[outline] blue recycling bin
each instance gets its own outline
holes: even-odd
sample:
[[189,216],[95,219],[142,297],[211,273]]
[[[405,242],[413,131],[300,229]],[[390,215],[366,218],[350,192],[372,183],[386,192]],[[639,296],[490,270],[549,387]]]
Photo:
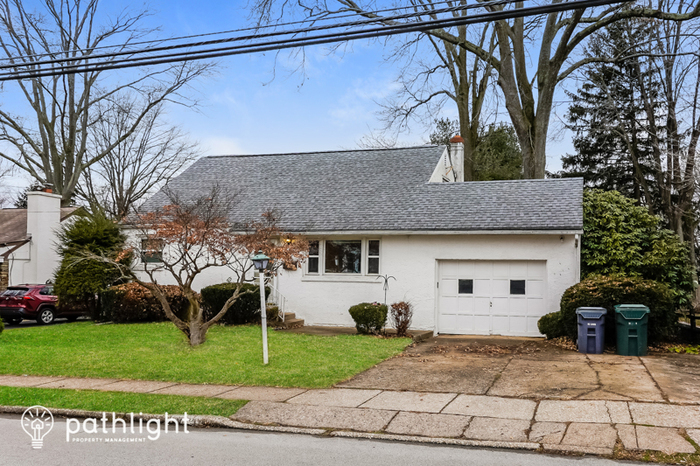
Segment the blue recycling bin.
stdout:
[[576,309],[578,328],[578,336],[577,340],[579,352],[591,354],[602,354],[604,350],[605,328],[605,316],[607,312],[606,308],[594,307],[581,307]]

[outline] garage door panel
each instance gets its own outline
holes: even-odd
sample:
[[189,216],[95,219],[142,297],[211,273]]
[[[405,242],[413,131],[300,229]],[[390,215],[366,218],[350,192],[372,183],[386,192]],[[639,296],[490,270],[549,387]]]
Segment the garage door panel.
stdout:
[[540,297],[544,296],[544,282],[540,280],[527,280],[526,285],[526,292],[528,296],[536,297]]
[[508,315],[509,310],[509,298],[505,297],[493,297],[491,303],[492,303],[491,310],[491,315]]
[[492,281],[489,279],[474,279],[473,286],[473,294],[476,296],[480,296],[482,297],[486,296],[490,297],[492,293]]
[[464,261],[458,261],[458,270],[459,278],[474,278],[474,262]]
[[491,320],[490,316],[476,315],[474,318],[474,329],[475,333],[480,334],[491,334],[490,324],[490,320]]
[[[537,326],[538,319],[546,313],[546,261],[471,261],[441,261],[438,266],[440,289],[438,296],[438,332],[456,334],[492,334],[534,336],[540,335]],[[525,295],[511,295],[511,280],[525,280]],[[459,293],[459,280],[472,280],[471,293]],[[467,283],[462,291],[470,291]]]
[[528,313],[528,300],[524,298],[511,298],[509,304],[509,316],[526,316]]
[[526,278],[528,273],[528,262],[506,262],[509,266],[509,278]]
[[536,316],[534,315],[540,316],[544,315],[546,312],[544,300],[543,298],[527,298],[527,314],[531,316]]
[[523,335],[529,333],[528,326],[528,318],[523,316],[516,316],[509,319],[510,328],[509,329],[509,335]]
[[510,279],[493,279],[492,282],[492,295],[495,297],[508,297],[510,292]]
[[458,312],[461,314],[474,314],[474,297],[461,297],[461,295],[458,299]]
[[486,315],[490,315],[490,298],[480,297],[474,297],[474,310],[475,314]]
[[456,297],[458,293],[458,279],[451,279],[443,278],[440,283],[440,295],[444,297]]
[[492,270],[493,270],[492,276],[495,278],[508,278],[510,273],[509,269],[509,264],[505,262],[493,262]]
[[445,261],[440,264],[440,268],[442,277],[451,277],[456,278],[459,274],[460,262],[456,261]]

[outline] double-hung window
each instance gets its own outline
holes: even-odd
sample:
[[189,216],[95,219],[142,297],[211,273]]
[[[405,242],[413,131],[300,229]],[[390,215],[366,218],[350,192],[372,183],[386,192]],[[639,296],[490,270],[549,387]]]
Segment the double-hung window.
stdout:
[[147,263],[155,263],[162,262],[163,255],[163,251],[164,243],[162,239],[141,239],[141,258],[142,262]]
[[358,275],[378,275],[380,268],[380,240],[372,239],[329,239],[325,240],[309,240],[309,253],[305,272],[310,275],[345,275],[349,276]]

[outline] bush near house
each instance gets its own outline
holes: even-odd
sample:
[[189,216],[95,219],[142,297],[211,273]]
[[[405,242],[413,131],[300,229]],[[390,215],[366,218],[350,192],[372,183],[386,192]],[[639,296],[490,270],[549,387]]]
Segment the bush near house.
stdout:
[[[74,221],[68,223],[58,232],[59,246],[58,250],[63,259],[54,280],[59,309],[81,310],[97,318],[101,312],[98,308],[98,296],[111,285],[120,283],[120,273],[110,264],[103,261],[85,258],[87,254],[116,258],[118,251],[122,249],[125,239],[117,224],[98,211],[91,214],[83,214]],[[126,254],[119,262],[128,266],[131,261],[131,254]]]
[[539,330],[549,338],[567,336],[575,340],[577,336],[577,317],[575,312],[578,307],[602,307],[608,310],[605,322],[606,343],[614,344],[616,335],[614,305],[623,304],[644,304],[650,309],[648,329],[648,338],[651,343],[668,340],[674,336],[677,328],[673,291],[665,284],[636,277],[611,276],[611,277],[598,276],[586,279],[566,290],[562,297],[560,311],[543,316],[538,323]]
[[2,319],[0,319],[0,335],[3,332],[4,328],[4,323]]
[[412,321],[413,312],[412,305],[408,302],[403,301],[391,304],[390,314],[393,325],[396,330],[396,335],[399,337],[405,337]]
[[[153,296],[149,290],[134,282],[133,282],[112,287],[104,291],[101,295],[100,313],[97,320],[110,321],[117,323],[128,323],[159,322],[168,320],[158,299]],[[188,311],[189,303],[177,286],[171,285],[160,285],[174,313],[179,317],[184,317]]]
[[660,218],[651,214],[646,208],[636,205],[634,201],[616,191],[586,190],[583,199],[584,231],[581,248],[581,270],[583,278],[595,275],[619,275],[631,277],[639,277],[664,283],[671,289],[673,299],[677,309],[682,309],[690,306],[694,289],[693,280],[693,269],[690,259],[688,246],[680,241],[679,237],[672,231],[662,228]]
[[[241,294],[234,304],[230,307],[219,323],[226,325],[239,325],[251,323],[258,323],[261,321],[260,310],[260,292],[259,287],[252,284],[243,284],[241,287]],[[235,283],[223,283],[204,287],[201,291],[205,319],[208,320],[215,316],[223,307],[226,302],[234,293],[238,285]],[[265,290],[266,298],[269,296],[270,288],[266,286]]]
[[388,311],[387,306],[374,302],[376,303],[360,303],[349,308],[349,313],[355,322],[358,333],[363,334],[376,334],[380,333],[386,322]]

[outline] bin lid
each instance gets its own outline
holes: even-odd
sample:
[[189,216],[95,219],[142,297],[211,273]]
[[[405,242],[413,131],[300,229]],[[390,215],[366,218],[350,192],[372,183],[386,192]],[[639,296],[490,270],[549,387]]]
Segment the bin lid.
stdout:
[[580,307],[576,309],[576,314],[580,316],[585,319],[598,319],[603,316],[607,314],[607,309],[600,307]]
[[644,305],[636,304],[622,304],[620,305],[615,305],[615,312],[623,317],[628,320],[638,320],[643,319],[645,315],[651,313],[648,307]]

